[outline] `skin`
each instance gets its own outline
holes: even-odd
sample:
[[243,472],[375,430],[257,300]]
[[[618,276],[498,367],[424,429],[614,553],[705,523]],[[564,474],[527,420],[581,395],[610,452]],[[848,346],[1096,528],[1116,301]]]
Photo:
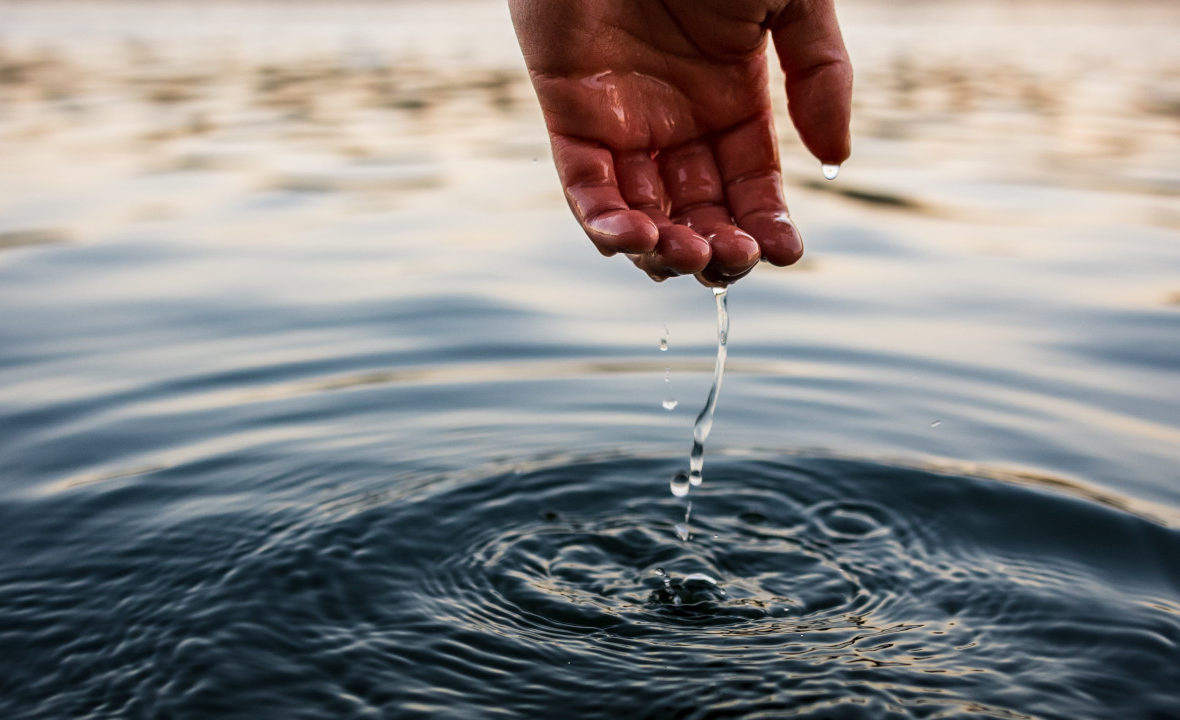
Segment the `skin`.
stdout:
[[785,75],[790,116],[805,146],[823,163],[840,164],[848,157],[852,72],[830,0],[509,0],[513,22],[548,128],[556,167],[572,212],[602,254],[624,253],[654,280],[693,273],[705,285],[725,286],[750,272],[760,258],[778,266],[793,264],[803,253],[802,241],[785,207],[768,84],[767,48],[770,37]]

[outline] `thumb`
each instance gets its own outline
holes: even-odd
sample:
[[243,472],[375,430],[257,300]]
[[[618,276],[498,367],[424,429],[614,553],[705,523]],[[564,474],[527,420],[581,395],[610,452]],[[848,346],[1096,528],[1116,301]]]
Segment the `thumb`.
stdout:
[[822,163],[838,164],[846,160],[851,151],[849,125],[851,109],[852,69],[836,18],[833,0],[792,0],[772,26],[772,36],[781,67],[785,74],[789,114],[804,144]]

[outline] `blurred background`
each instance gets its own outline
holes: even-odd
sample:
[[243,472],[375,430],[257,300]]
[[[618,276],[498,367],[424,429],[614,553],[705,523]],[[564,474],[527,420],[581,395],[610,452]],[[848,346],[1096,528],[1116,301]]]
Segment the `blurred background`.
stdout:
[[[621,360],[652,374],[635,378],[652,398],[577,435],[589,448],[643,437],[659,449],[676,445],[707,380],[714,329],[709,297],[689,279],[652,286],[625,262],[599,259],[567,215],[504,3],[474,0],[363,2],[8,2],[0,2],[0,369],[9,417],[45,408],[124,407],[124,393],[208,395],[237,408],[226,387],[271,393],[293,381],[347,385],[406,368],[455,366],[448,381],[515,378],[522,361]],[[779,122],[788,200],[809,247],[807,257],[793,269],[762,268],[734,291],[734,372],[754,382],[747,403],[729,396],[731,440],[1015,464],[1124,484],[1153,497],[1178,495],[1155,475],[1178,458],[1177,326],[1180,309],[1180,47],[1173,37],[1180,8],[1171,2],[848,2],[839,7],[856,70],[853,156],[836,183],[825,182],[781,115]],[[443,432],[482,440],[473,457],[485,457],[520,406],[473,406],[492,417],[473,432],[446,398],[433,407]],[[148,452],[63,463],[72,473],[116,473],[161,463],[163,450],[193,439],[175,432]],[[660,410],[664,370],[677,366],[684,403],[673,416]],[[11,435],[7,467],[37,469],[43,452]],[[839,390],[804,402],[815,373],[838,375]],[[576,364],[547,367],[565,380],[600,371]],[[673,353],[657,357],[649,351],[668,333]],[[781,396],[764,392],[763,383],[788,383]],[[251,379],[226,386],[222,376],[248,372]],[[534,434],[507,431],[515,443]]]
[[[279,233],[300,213],[334,211],[352,219],[434,200],[483,221],[504,199],[478,177],[485,167],[546,157],[541,130],[503,2],[462,0],[435,2],[7,2],[0,3],[3,230],[7,246],[54,239],[78,241],[143,226],[190,232],[232,228],[226,197],[287,195],[258,232]],[[839,6],[856,69],[856,156],[843,183],[829,188],[816,181],[814,167],[783,122],[784,163],[804,215],[810,191],[830,192],[864,203],[996,225],[1032,220],[1090,225],[1119,217],[1161,228],[1176,228],[1178,50],[1174,41],[1175,4],[1164,2],[850,2]],[[546,208],[555,197],[548,165],[515,168],[520,186],[511,188],[516,207]],[[336,221],[321,215],[296,221],[300,227]],[[479,187],[475,198],[463,194],[464,182]]]

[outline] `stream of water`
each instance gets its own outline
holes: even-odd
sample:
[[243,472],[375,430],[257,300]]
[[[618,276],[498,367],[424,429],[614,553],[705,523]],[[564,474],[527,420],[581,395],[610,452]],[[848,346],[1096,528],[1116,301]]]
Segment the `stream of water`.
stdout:
[[[711,429],[724,374],[728,346],[729,318],[727,302],[728,287],[713,288],[716,303],[717,321],[717,350],[714,365],[712,383],[704,405],[696,417],[692,430],[693,444],[690,454],[688,472],[677,472],[670,481],[670,488],[673,496],[687,498],[692,487],[699,486],[703,482],[704,448]],[[685,500],[684,521],[675,525],[675,531],[680,540],[687,541],[691,535],[690,525],[692,505],[691,500]]]

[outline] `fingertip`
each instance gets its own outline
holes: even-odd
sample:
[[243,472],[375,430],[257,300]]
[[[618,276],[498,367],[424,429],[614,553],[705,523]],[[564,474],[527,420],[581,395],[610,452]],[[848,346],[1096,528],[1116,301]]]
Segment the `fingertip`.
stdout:
[[753,236],[734,226],[725,226],[717,230],[711,237],[712,256],[710,266],[714,268],[723,276],[740,276],[753,267],[761,257],[761,251],[757,242]]
[[833,165],[838,167],[844,164],[851,155],[851,135],[847,130],[843,137],[835,136],[825,136],[811,133],[813,139],[807,146],[810,152],[824,165]]
[[654,261],[654,256],[650,254],[632,254],[628,256],[632,263],[652,280],[660,284],[670,277],[675,276],[675,273],[670,273],[658,263]]
[[798,80],[788,79],[787,88],[788,100],[788,111],[804,145],[821,163],[839,165],[845,162],[851,154],[850,120],[851,116],[851,68],[848,64],[836,63],[824,67],[814,74]]
[[617,210],[605,212],[586,221],[584,227],[588,235],[601,252],[606,255],[612,255],[618,252],[634,254],[650,253],[654,250],[659,239],[659,232],[654,222],[643,212],[632,210]]
[[720,272],[713,266],[709,266],[700,273],[696,274],[696,278],[700,284],[710,288],[727,287],[752,272],[753,266],[739,273],[733,274],[728,274]]
[[670,225],[664,228],[655,252],[657,260],[669,270],[680,275],[698,273],[706,267],[712,258],[712,249],[709,242],[687,226],[681,225]]
[[785,212],[752,214],[740,223],[742,228],[756,239],[760,247],[762,258],[777,266],[787,266],[795,263],[802,257],[804,250],[802,238],[796,226]]

